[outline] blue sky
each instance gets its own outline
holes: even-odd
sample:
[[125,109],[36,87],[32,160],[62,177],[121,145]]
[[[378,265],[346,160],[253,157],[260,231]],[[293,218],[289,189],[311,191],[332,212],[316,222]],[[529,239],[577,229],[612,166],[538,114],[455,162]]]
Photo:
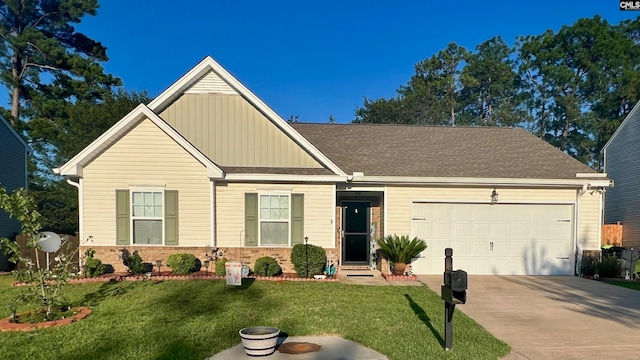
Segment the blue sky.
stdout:
[[121,78],[128,90],[148,90],[150,96],[155,97],[205,56],[209,54],[285,119],[292,115],[299,115],[302,122],[327,122],[330,113],[340,122],[350,122],[354,117],[354,110],[363,103],[363,97],[374,98],[393,96],[397,88],[408,81],[416,63],[438,52],[452,41],[469,49],[494,36],[501,35],[510,46],[518,35],[538,35],[548,29],[558,30],[562,25],[570,25],[580,18],[599,14],[613,24],[637,17],[640,12],[620,12],[618,0],[550,1],[375,1],[297,1],[263,0],[215,1],[193,0],[170,1],[160,0],[103,0],[97,16],[87,18],[76,28],[107,46],[110,61],[104,65],[107,71]]

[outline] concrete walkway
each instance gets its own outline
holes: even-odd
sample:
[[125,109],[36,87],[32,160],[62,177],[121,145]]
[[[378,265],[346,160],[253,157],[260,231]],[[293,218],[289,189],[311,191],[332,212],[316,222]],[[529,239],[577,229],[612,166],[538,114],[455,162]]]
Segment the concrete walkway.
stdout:
[[[479,323],[495,336],[511,345],[513,351],[505,359],[511,360],[522,359],[640,359],[640,292],[587,279],[565,276],[469,276],[468,304],[455,307]],[[438,294],[442,283],[442,275],[418,276],[418,280],[426,284]]]
[[228,360],[257,359],[255,358],[274,360],[380,360],[387,360],[387,357],[369,348],[349,340],[336,336],[309,336],[305,337],[279,337],[278,345],[294,342],[299,342],[316,344],[321,346],[319,351],[300,354],[292,354],[282,353],[277,350],[272,355],[262,356],[249,356],[245,354],[242,343],[217,354],[207,360]]

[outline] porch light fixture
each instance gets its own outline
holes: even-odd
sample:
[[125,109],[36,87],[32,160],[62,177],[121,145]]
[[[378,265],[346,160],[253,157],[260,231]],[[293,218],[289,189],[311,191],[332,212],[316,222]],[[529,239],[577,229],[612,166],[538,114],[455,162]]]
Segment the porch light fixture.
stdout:
[[499,195],[496,189],[494,188],[491,194],[491,200],[490,204],[492,204],[492,205],[497,203],[499,198],[498,199]]

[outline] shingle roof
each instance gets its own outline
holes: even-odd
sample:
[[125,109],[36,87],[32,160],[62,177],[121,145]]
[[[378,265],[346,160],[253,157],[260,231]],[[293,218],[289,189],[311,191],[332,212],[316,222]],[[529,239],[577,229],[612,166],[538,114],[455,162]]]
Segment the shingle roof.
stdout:
[[576,173],[596,173],[594,170],[521,128],[493,127],[457,127],[353,124],[321,124],[295,123],[291,125],[322,152],[348,174],[355,172],[363,172],[365,176],[449,177],[510,178],[576,179]]
[[234,173],[241,174],[280,174],[303,175],[335,175],[331,170],[324,168],[294,168],[272,167],[234,167],[226,166],[221,168],[227,173],[234,174]]

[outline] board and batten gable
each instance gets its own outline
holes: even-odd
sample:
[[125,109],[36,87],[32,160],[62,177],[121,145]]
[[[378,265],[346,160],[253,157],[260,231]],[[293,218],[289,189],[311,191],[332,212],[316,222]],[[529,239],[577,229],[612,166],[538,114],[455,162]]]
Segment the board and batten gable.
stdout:
[[[385,195],[386,217],[385,234],[411,234],[412,205],[413,201],[436,202],[452,202],[489,203],[493,188],[467,188],[427,187],[399,186],[387,186]],[[581,198],[577,207],[579,223],[577,231],[577,238],[579,249],[600,249],[600,222],[601,196],[596,192],[592,195],[587,191]],[[538,189],[516,188],[497,188],[499,195],[499,202],[503,203],[562,204],[576,204],[578,190],[572,189]]]
[[[5,119],[0,119],[0,186],[4,187],[9,193],[19,188],[27,186],[27,148],[26,143],[18,138],[19,135],[9,126],[11,126]],[[20,223],[13,219],[10,219],[4,211],[0,210],[0,237],[10,237],[20,232]]]
[[236,92],[213,72],[210,72],[193,85],[181,96],[160,113],[161,117],[204,154],[219,166],[256,167],[322,168],[321,164],[248,101]]
[[210,204],[211,184],[205,167],[151,121],[145,118],[96,158],[84,167],[82,180],[84,209],[83,214],[84,227],[82,235],[86,238],[91,236],[93,240],[88,246],[116,246],[116,189],[147,188],[161,188],[178,191],[179,215],[179,246],[205,246],[211,244],[211,208]]
[[289,184],[243,183],[231,183],[216,181],[216,246],[223,247],[244,247],[245,213],[244,205],[245,201],[245,194],[250,193],[268,194],[281,192],[304,195],[304,236],[309,237],[309,243],[326,248],[335,248],[335,226],[334,222],[335,210],[335,184],[305,184],[301,183]]
[[604,148],[604,170],[609,178],[614,181],[614,186],[608,189],[605,195],[604,220],[605,224],[614,224],[620,220],[623,226],[622,242],[624,247],[640,247],[640,114],[639,103],[620,126]]

